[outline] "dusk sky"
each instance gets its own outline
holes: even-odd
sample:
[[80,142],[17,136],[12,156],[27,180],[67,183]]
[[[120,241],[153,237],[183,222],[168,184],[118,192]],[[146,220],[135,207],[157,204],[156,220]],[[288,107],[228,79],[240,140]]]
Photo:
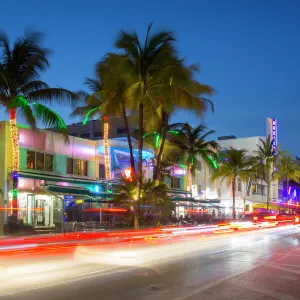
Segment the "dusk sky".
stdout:
[[[136,29],[140,35],[144,36],[148,23],[154,21],[153,29],[169,29],[174,30],[180,55],[187,58],[188,63],[197,63],[202,68],[197,80],[215,88],[216,94],[211,98],[215,105],[215,113],[207,115],[204,121],[209,128],[216,130],[216,136],[227,135],[235,135],[241,137],[265,135],[266,117],[273,117],[278,119],[279,146],[288,150],[294,155],[300,155],[299,123],[300,117],[300,1],[284,0],[238,0],[234,1],[224,0],[217,1],[187,0],[134,1],[54,0],[50,1],[32,0],[12,0],[2,3],[1,8],[0,29],[5,30],[13,42],[16,37],[23,35],[24,29],[31,28],[45,33],[44,45],[54,51],[50,58],[51,67],[41,78],[52,86],[60,86],[73,90],[84,89],[83,82],[85,76],[93,76],[94,66],[107,52],[114,51],[113,44],[118,31]],[[173,121],[187,121],[195,126],[202,121],[190,112],[178,112],[173,115]],[[64,117],[67,123],[72,123],[80,120],[69,119],[70,107],[53,107]],[[4,111],[0,115],[0,119],[7,118]]]

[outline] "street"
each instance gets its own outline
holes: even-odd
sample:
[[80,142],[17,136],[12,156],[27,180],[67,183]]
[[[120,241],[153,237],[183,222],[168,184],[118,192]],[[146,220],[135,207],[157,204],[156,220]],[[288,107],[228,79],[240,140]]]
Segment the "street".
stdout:
[[216,235],[181,236],[177,238],[165,237],[133,241],[129,243],[122,243],[71,246],[59,247],[53,245],[53,249],[43,255],[19,254],[10,258],[0,257],[0,295],[1,299],[124,299],[143,299],[147,300],[158,299],[186,300],[194,299],[300,299],[300,265],[299,230],[298,226],[283,226],[246,232],[225,233]]

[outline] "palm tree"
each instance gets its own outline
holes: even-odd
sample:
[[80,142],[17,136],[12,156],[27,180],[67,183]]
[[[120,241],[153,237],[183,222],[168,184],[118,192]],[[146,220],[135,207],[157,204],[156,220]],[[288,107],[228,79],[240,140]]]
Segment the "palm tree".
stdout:
[[287,199],[288,201],[289,191],[289,183],[291,180],[295,182],[300,183],[300,168],[292,158],[291,156],[284,156],[280,157],[276,166],[276,173],[275,178],[285,181],[286,185],[286,191]]
[[209,167],[213,168],[217,167],[215,160],[217,156],[218,143],[212,140],[210,141],[206,141],[206,138],[215,132],[212,130],[208,130],[205,126],[201,125],[194,128],[187,123],[175,123],[170,126],[171,130],[176,130],[179,132],[170,140],[182,151],[182,155],[185,161],[187,161],[188,167],[188,184],[190,192],[192,188],[193,178],[195,174],[195,166],[200,163],[199,158],[207,163]]
[[238,150],[231,147],[225,154],[220,154],[221,158],[219,162],[219,167],[214,170],[211,177],[211,181],[215,181],[217,178],[221,178],[221,184],[227,178],[228,186],[231,185],[232,190],[233,212],[232,210],[233,219],[236,219],[235,202],[235,193],[236,181],[238,177],[242,182],[246,182],[249,178],[254,180],[255,178],[256,171],[253,167],[257,164],[253,157],[247,155],[246,150]]
[[265,139],[267,140],[260,139],[261,145],[257,145],[258,149],[258,150],[254,151],[255,157],[256,155],[257,165],[257,175],[265,181],[267,185],[267,210],[269,210],[270,196],[270,188],[272,179],[274,172],[274,168],[275,158],[277,154],[273,146],[273,140],[272,142],[271,137],[270,135]]
[[128,84],[127,95],[131,102],[136,102],[136,106],[138,113],[138,126],[139,130],[138,145],[138,163],[137,186],[137,199],[139,202],[142,182],[142,155],[143,145],[144,125],[144,117],[145,105],[148,111],[157,109],[153,105],[154,101],[153,94],[157,82],[155,81],[166,67],[174,63],[175,52],[173,48],[173,43],[175,40],[171,31],[163,31],[150,35],[152,24],[149,24],[144,43],[140,40],[136,32],[131,32],[121,31],[115,43],[116,48],[120,49],[124,55],[124,58],[120,64],[120,68],[122,76]]
[[86,78],[85,83],[92,93],[89,95],[84,95],[84,106],[79,106],[72,112],[71,116],[84,116],[84,123],[86,123],[89,118],[98,117],[102,115],[115,116],[121,116],[123,120],[125,128],[130,154],[131,176],[133,179],[135,176],[135,162],[133,153],[133,149],[127,114],[127,109],[128,103],[125,92],[126,92],[126,82],[118,75],[119,63],[123,59],[122,55],[108,54],[104,59],[97,64],[96,71],[96,78]]
[[[171,200],[167,193],[168,193],[168,188],[167,183],[149,179],[142,182],[140,197],[140,201],[135,204],[134,211],[135,211],[134,218],[134,223],[135,229],[139,230],[139,216],[138,211],[140,210],[140,206],[143,204],[151,207],[151,210],[160,210],[161,214],[168,215],[172,206]],[[121,195],[115,200],[119,203],[132,204],[132,200],[134,200],[136,196],[136,192],[137,186],[136,182],[130,181],[125,179],[118,185],[116,191]]]
[[77,96],[69,91],[61,88],[51,88],[44,82],[40,80],[40,72],[45,71],[49,66],[49,62],[47,58],[49,51],[41,46],[41,34],[32,32],[29,32],[22,38],[17,39],[11,48],[8,37],[5,33],[0,33],[0,48],[2,52],[0,58],[0,102],[2,106],[9,110],[10,118],[10,125],[13,153],[13,206],[17,207],[17,183],[19,163],[19,153],[17,123],[16,124],[17,112],[18,110],[28,123],[34,128],[36,127],[36,121],[44,121],[45,125],[49,127],[58,127],[62,132],[66,133],[66,126],[61,117],[52,110],[39,103],[41,101],[49,103],[59,102],[60,103],[71,103]]

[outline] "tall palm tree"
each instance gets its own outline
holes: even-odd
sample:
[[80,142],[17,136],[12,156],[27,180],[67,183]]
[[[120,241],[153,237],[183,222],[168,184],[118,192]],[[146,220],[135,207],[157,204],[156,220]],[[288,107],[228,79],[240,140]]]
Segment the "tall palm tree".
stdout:
[[85,83],[91,91],[91,95],[84,95],[84,105],[76,107],[76,109],[72,112],[71,116],[84,116],[84,124],[90,118],[96,117],[100,118],[101,115],[105,115],[117,117],[121,116],[123,120],[130,153],[131,177],[135,178],[135,163],[130,129],[127,115],[128,109],[127,110],[128,103],[126,95],[126,83],[119,75],[119,63],[124,58],[120,55],[113,54],[109,54],[104,57],[105,58],[96,65],[96,78],[86,78]]
[[226,153],[220,154],[221,158],[219,161],[219,167],[212,172],[211,181],[215,181],[218,178],[222,178],[221,183],[226,179],[229,187],[231,184],[232,194],[232,199],[233,203],[232,205],[233,209],[232,211],[233,219],[236,219],[235,202],[235,194],[236,180],[239,178],[242,182],[246,182],[249,178],[255,180],[256,171],[254,167],[256,165],[256,161],[252,157],[247,155],[246,150],[238,150],[231,147]]
[[216,168],[217,166],[215,160],[217,156],[218,143],[212,140],[210,141],[206,141],[206,138],[215,132],[212,130],[208,130],[205,126],[201,125],[194,128],[187,123],[175,123],[170,126],[171,130],[176,130],[179,132],[172,138],[172,143],[176,145],[182,152],[182,155],[188,165],[188,184],[190,192],[192,188],[193,178],[195,174],[195,166],[200,163],[200,159],[204,161],[212,168]]
[[11,48],[8,37],[5,33],[0,33],[0,102],[3,107],[9,110],[10,116],[10,124],[13,152],[13,206],[17,207],[17,183],[19,163],[19,156],[18,135],[16,119],[18,111],[34,129],[36,126],[36,120],[44,121],[46,126],[58,127],[62,132],[66,132],[66,126],[62,119],[52,110],[39,103],[41,101],[48,103],[52,103],[56,102],[63,103],[71,103],[77,96],[69,91],[61,88],[51,88],[44,82],[40,80],[40,73],[49,67],[49,62],[47,58],[49,51],[41,46],[41,34],[32,32],[27,32],[24,37],[17,39]]
[[288,201],[289,191],[289,185],[290,181],[294,181],[295,182],[300,183],[300,169],[298,165],[296,163],[291,156],[281,156],[278,161],[278,162],[276,166],[276,173],[275,178],[282,180],[286,183],[286,191],[287,199]]
[[270,188],[272,180],[272,178],[274,174],[274,166],[276,155],[276,151],[273,146],[273,142],[270,135],[265,139],[267,140],[260,139],[260,141],[261,145],[257,145],[258,149],[258,150],[254,151],[255,157],[256,155],[257,165],[257,175],[265,181],[267,185],[267,210],[269,210],[270,198]]
[[110,53],[104,57],[104,59],[97,64],[97,73],[100,78],[102,78],[103,86],[103,96],[104,102],[102,106],[102,111],[108,115],[119,116],[123,119],[124,124],[129,148],[130,156],[131,174],[131,178],[134,179],[135,177],[135,162],[133,152],[133,148],[130,129],[127,115],[133,106],[130,100],[127,96],[126,92],[128,87],[127,83],[120,75],[120,65],[125,56],[116,54]]
[[136,32],[131,32],[121,31],[115,43],[116,48],[120,49],[124,55],[124,58],[120,65],[121,73],[129,86],[127,90],[127,96],[132,102],[136,101],[136,106],[138,113],[138,125],[139,129],[138,146],[138,163],[137,186],[137,199],[139,202],[140,196],[140,192],[142,181],[142,155],[143,145],[144,125],[144,119],[145,105],[148,111],[156,109],[154,105],[153,93],[157,83],[155,80],[164,69],[174,62],[175,52],[173,48],[173,43],[175,40],[171,31],[161,31],[151,35],[150,32],[152,25],[151,23],[148,28],[144,42],[140,40]]

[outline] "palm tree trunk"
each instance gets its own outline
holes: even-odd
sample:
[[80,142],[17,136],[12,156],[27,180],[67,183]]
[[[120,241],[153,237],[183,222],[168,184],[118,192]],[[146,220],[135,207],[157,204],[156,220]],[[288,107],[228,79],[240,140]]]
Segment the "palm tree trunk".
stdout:
[[161,161],[162,155],[164,148],[166,138],[167,134],[168,120],[169,119],[168,115],[164,112],[162,114],[163,121],[163,125],[162,140],[159,151],[157,156],[157,160],[154,172],[154,177],[153,175],[154,180],[158,180],[159,178]]
[[269,211],[269,207],[270,199],[269,200],[270,196],[270,183],[268,179],[267,186],[267,211]]
[[189,191],[192,192],[192,165],[190,162],[188,165],[188,183]]
[[142,157],[143,143],[144,123],[144,106],[142,102],[140,102],[139,107],[139,125],[138,144],[138,165],[137,184],[137,195],[136,195],[138,203],[139,203],[140,199],[140,194],[142,182],[142,177],[143,173],[142,172]]
[[12,214],[14,215],[18,215],[18,179],[19,159],[19,150],[18,137],[18,133],[16,121],[16,109],[14,108],[9,110],[10,116],[10,128],[12,144],[13,158],[13,169],[12,167],[13,175],[13,181],[12,202],[12,210],[13,208]]
[[236,219],[236,215],[235,204],[235,190],[236,182],[236,178],[235,176],[232,182],[232,186],[233,202],[232,215],[234,220]]
[[130,157],[131,171],[131,175],[133,181],[135,177],[135,163],[134,159],[132,143],[129,128],[128,121],[126,113],[125,105],[123,104],[121,104],[122,108],[122,115],[125,126],[128,143],[129,148],[130,152]]

